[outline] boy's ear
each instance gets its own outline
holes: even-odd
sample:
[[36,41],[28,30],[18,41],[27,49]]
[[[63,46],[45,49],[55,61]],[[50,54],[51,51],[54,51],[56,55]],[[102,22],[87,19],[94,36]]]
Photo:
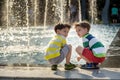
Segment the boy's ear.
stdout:
[[88,30],[89,29],[85,28],[85,31],[88,32]]
[[56,30],[56,33],[59,33],[60,30]]

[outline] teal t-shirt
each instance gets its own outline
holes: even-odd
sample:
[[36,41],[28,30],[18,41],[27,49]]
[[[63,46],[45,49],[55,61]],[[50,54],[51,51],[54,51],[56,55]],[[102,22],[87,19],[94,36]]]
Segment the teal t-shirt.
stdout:
[[118,15],[118,8],[114,7],[112,9],[112,15]]

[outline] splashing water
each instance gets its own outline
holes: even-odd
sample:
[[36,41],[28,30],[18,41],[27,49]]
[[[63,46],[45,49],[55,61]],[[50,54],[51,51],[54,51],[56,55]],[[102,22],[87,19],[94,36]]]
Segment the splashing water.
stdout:
[[[53,28],[48,27],[45,31],[43,27],[34,27],[26,28],[21,27],[13,28],[9,27],[8,29],[0,29],[1,30],[0,33],[0,64],[11,64],[18,63],[35,64],[47,64],[47,63],[43,58],[44,54],[44,50],[50,40],[54,35],[55,34],[53,30]],[[98,25],[92,25],[92,27],[90,33],[94,35],[97,38],[105,45],[106,49],[106,52],[109,47],[109,46],[117,32],[119,27],[114,26]],[[75,63],[77,62],[74,60],[77,56],[77,52],[76,54],[75,49],[78,45],[82,45],[82,42],[80,38],[79,39],[74,29],[71,29],[69,34],[67,38],[67,42],[73,46],[72,55],[71,61]],[[29,41],[29,48],[28,45],[28,39]],[[84,62],[79,62],[82,63]],[[28,36],[29,34],[29,38]]]
[[[69,4],[70,7],[70,1],[72,0],[55,0],[51,1],[47,0],[45,1],[43,0],[43,3],[45,3],[45,5],[39,5],[42,0],[34,0],[36,1],[30,0],[8,0],[4,3],[7,8],[3,10],[6,10],[6,29],[0,28],[0,64],[16,64],[14,63],[23,64],[21,63],[30,64],[48,64],[46,63],[48,62],[43,59],[44,55],[44,50],[50,40],[55,34],[52,27],[50,26],[45,26],[50,23],[53,24],[59,22],[70,22],[68,21],[69,17],[68,15],[66,12],[70,13],[69,12],[69,10],[65,12],[65,6]],[[118,30],[118,28],[117,26],[97,25],[92,25],[92,28],[90,32],[91,33],[101,41],[106,46],[106,52],[108,48]],[[68,43],[68,44],[72,44],[73,47],[71,61],[75,63],[77,63],[75,60],[76,56],[77,58],[77,52],[76,54],[75,49],[78,45],[82,45],[82,43],[81,39],[79,39],[74,29],[71,29],[69,35],[67,39]],[[81,21],[81,6],[79,0],[78,0],[79,4],[79,21]],[[44,27],[40,26],[38,26],[38,23],[41,21],[39,20],[43,21],[43,23]],[[95,11],[95,10],[91,12],[92,16],[92,22],[93,20],[93,15]],[[93,1],[91,10],[93,10],[93,8],[95,5],[93,7]],[[37,18],[40,16],[45,16],[42,18]],[[38,10],[44,9],[46,10],[40,11]],[[84,61],[79,62],[82,63],[84,63]],[[2,6],[3,8],[4,6],[4,5]],[[33,27],[31,26],[34,25]],[[31,18],[30,16],[31,14]]]

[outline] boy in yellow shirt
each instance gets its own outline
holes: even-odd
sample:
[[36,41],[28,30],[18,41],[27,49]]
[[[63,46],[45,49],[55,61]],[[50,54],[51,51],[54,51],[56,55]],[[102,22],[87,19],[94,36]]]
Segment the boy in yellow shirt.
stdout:
[[57,24],[54,28],[54,30],[56,34],[49,43],[46,49],[45,54],[45,59],[49,61],[50,63],[51,65],[52,63],[51,69],[53,70],[57,70],[57,65],[63,61],[64,59],[65,57],[66,59],[65,70],[70,70],[76,67],[74,64],[70,63],[71,54],[72,48],[72,46],[67,44],[66,43],[66,38],[68,35],[69,29],[70,31],[71,26],[67,24]]

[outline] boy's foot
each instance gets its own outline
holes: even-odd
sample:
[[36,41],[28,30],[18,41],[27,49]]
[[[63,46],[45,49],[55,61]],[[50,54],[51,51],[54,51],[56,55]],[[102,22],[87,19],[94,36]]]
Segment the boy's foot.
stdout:
[[70,70],[75,68],[77,66],[75,64],[69,63],[70,64],[65,64],[65,70]]
[[96,67],[98,67],[99,63],[91,63]]
[[71,63],[70,64],[74,67],[76,67],[76,65]]
[[83,69],[99,69],[98,64],[99,63],[87,63],[83,65],[82,64],[80,68]]
[[51,68],[51,70],[57,70],[57,65],[52,65]]

